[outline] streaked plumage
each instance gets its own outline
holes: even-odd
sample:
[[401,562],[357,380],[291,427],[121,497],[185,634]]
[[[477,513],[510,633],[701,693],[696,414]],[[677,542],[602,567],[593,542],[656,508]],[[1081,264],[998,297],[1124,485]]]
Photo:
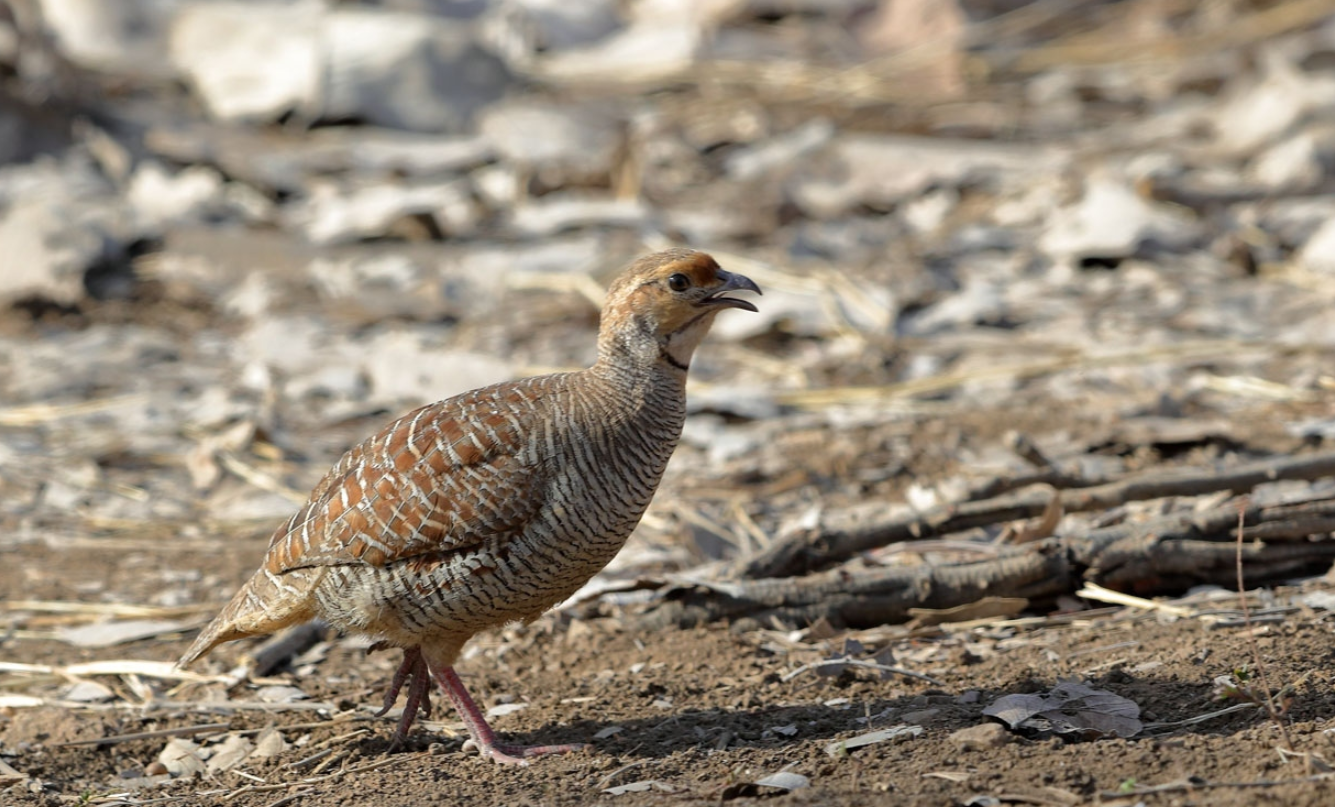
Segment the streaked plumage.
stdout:
[[759,290],[750,279],[723,271],[709,255],[681,248],[647,256],[632,264],[609,288],[599,335],[599,358],[593,367],[582,371],[529,378],[479,389],[412,411],[348,452],[315,488],[307,504],[274,534],[263,565],[200,635],[180,661],[187,665],[222,642],[264,634],[320,616],[343,632],[373,636],[385,645],[403,648],[406,655],[385,699],[386,710],[409,680],[408,700],[394,740],[402,741],[420,707],[429,710],[429,673],[455,703],[481,751],[499,762],[519,762],[526,756],[571,750],[574,746],[519,748],[500,745],[451,668],[465,643],[477,632],[516,620],[530,620],[574,592],[612,559],[647,508],[679,436],[685,417],[685,380],[690,358],[719,310],[755,306],[722,294],[737,289]]

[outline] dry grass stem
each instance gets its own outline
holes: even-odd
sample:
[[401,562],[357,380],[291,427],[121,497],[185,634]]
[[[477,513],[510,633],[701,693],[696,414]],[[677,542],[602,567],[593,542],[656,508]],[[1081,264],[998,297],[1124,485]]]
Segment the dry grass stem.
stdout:
[[1143,598],[1105,588],[1094,583],[1085,583],[1081,589],[1075,592],[1076,596],[1091,600],[1153,611],[1157,611],[1185,618],[1197,616],[1198,612],[1192,609],[1153,600]]
[[231,728],[229,723],[210,723],[198,725],[106,736],[99,738],[71,741],[55,744],[55,747],[67,747],[91,745],[107,745],[140,740],[166,737],[189,736],[208,733],[226,732]]

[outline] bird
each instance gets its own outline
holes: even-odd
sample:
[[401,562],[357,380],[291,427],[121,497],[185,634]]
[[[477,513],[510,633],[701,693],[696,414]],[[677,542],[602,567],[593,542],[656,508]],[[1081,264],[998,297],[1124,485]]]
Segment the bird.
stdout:
[[345,634],[370,637],[376,648],[402,648],[403,659],[388,687],[378,716],[387,714],[406,684],[405,706],[390,743],[390,751],[404,742],[418,713],[429,716],[432,679],[458,711],[479,753],[500,764],[526,764],[535,757],[579,750],[583,745],[518,746],[500,741],[453,668],[464,646],[478,632],[518,621],[529,622],[576,591],[615,557],[647,508],[679,439],[686,415],[685,384],[692,357],[720,311],[758,311],[755,304],[730,292],[762,292],[755,281],[724,269],[705,252],[676,247],[641,257],[628,265],[609,286],[601,313],[595,362],[585,369],[508,381],[463,393],[411,411],[345,453],[314,489],[305,504],[274,532],[260,567],[201,632],[177,664],[183,668],[221,644],[321,619]]

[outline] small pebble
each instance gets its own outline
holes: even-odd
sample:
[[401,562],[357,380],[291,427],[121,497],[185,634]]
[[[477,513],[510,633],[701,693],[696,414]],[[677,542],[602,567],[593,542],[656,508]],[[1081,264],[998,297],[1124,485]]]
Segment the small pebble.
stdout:
[[951,734],[947,739],[957,745],[963,750],[980,750],[996,748],[1011,742],[1011,737],[1004,727],[999,724],[989,722],[962,729]]

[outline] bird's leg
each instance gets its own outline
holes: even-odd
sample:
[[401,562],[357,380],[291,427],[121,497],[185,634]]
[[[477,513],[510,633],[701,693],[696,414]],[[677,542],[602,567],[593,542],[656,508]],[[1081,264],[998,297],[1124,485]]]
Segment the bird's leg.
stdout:
[[405,682],[411,677],[407,698],[401,718],[391,739],[390,750],[397,748],[406,740],[409,731],[420,709],[424,717],[429,717],[431,712],[429,693],[429,681],[426,664],[418,647],[404,649],[404,659],[394,676],[386,693],[382,708],[376,713],[377,717],[384,716],[393,706]]
[[528,765],[527,758],[550,754],[567,753],[585,748],[586,744],[571,744],[540,746],[521,746],[498,743],[494,732],[452,667],[434,668],[430,671],[449,697],[466,725],[473,740],[482,755],[502,764]]

